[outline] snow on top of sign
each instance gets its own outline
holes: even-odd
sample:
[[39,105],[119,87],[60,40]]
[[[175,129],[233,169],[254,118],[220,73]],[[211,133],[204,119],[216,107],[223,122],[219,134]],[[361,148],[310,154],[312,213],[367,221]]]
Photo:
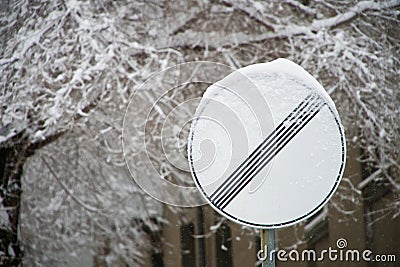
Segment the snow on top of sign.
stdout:
[[308,86],[318,91],[323,95],[330,106],[335,107],[334,103],[325,90],[321,84],[311,75],[303,68],[297,64],[287,59],[279,58],[275,60],[267,63],[262,63],[250,65],[237,70],[241,73],[245,75],[249,75],[257,73],[282,73],[287,74],[298,80],[302,82]]

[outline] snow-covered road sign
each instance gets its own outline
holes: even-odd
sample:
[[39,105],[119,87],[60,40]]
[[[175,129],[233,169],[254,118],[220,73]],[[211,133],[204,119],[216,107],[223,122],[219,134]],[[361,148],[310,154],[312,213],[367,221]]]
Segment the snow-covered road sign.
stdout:
[[345,160],[345,141],[344,132],[335,105],[323,88],[314,78],[298,65],[288,60],[279,59],[272,62],[252,65],[235,71],[222,80],[210,86],[204,95],[193,121],[188,146],[189,162],[196,185],[213,208],[223,215],[238,223],[259,228],[276,228],[294,224],[311,216],[324,206],[332,196],[338,186],[344,170]]

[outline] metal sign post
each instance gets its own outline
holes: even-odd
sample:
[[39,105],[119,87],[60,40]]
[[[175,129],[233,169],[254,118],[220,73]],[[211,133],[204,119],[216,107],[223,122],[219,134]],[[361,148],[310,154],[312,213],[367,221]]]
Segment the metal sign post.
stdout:
[[275,230],[273,229],[260,229],[261,244],[262,258],[262,267],[275,267]]

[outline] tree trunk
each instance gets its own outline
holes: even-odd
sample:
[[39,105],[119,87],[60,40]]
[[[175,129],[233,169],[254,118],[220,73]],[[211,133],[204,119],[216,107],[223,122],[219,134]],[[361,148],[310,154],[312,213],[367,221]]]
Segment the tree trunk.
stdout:
[[[5,266],[18,266],[22,259],[22,251],[19,244],[18,237],[20,203],[22,190],[21,189],[21,180],[24,163],[29,155],[28,150],[29,145],[28,142],[24,142],[10,147],[0,147],[0,177],[1,181],[0,188],[0,209],[4,210],[8,216],[8,223],[6,218],[1,219],[6,222],[0,229],[0,265]],[[3,218],[5,214],[3,211]]]
[[18,238],[19,222],[19,216],[21,197],[22,192],[21,181],[23,171],[23,167],[28,158],[38,149],[58,139],[64,132],[62,131],[47,138],[41,142],[36,143],[32,143],[27,138],[21,137],[25,134],[22,133],[0,145],[0,216],[5,214],[2,210],[6,212],[8,216],[8,224],[6,219],[6,225],[2,226],[1,222],[5,220],[0,217],[0,266],[19,266],[22,260],[23,252],[20,246]]

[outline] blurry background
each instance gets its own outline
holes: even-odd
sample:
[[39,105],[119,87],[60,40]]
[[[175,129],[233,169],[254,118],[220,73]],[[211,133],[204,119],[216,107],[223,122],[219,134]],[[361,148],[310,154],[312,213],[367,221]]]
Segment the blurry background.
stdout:
[[[121,140],[123,116],[131,96],[151,74],[188,61],[211,61],[225,64],[235,69],[251,64],[270,61],[278,57],[288,58],[302,66],[324,86],[335,102],[346,130],[348,156],[345,174],[338,191],[328,205],[309,221],[277,231],[278,248],[313,249],[320,251],[329,247],[335,248],[338,238],[346,238],[349,248],[371,250],[376,254],[397,254],[397,263],[359,262],[278,262],[277,266],[397,266],[400,259],[400,92],[400,1],[289,0],[255,1],[205,0],[201,1],[59,0],[52,1],[28,0],[17,1],[1,0],[0,8],[0,265],[15,266],[21,263],[30,266],[254,266],[259,245],[258,232],[226,221],[206,206],[194,208],[181,208],[164,205],[145,194],[133,181],[125,164]],[[146,113],[134,115],[140,121],[151,121],[152,131],[144,132],[154,145],[151,159],[162,178],[179,183],[191,183],[190,173],[179,171],[163,157],[159,127],[163,122],[162,112]],[[187,98],[201,96],[207,86],[188,84],[162,101],[162,106],[169,111]],[[184,124],[187,115],[175,116],[176,126],[183,129],[169,139],[169,145],[181,150],[186,144],[188,129]],[[181,76],[201,75],[212,80],[223,78],[220,73],[199,69],[188,74],[184,68],[174,74],[178,80]],[[140,150],[144,144],[138,142],[132,149]]]

